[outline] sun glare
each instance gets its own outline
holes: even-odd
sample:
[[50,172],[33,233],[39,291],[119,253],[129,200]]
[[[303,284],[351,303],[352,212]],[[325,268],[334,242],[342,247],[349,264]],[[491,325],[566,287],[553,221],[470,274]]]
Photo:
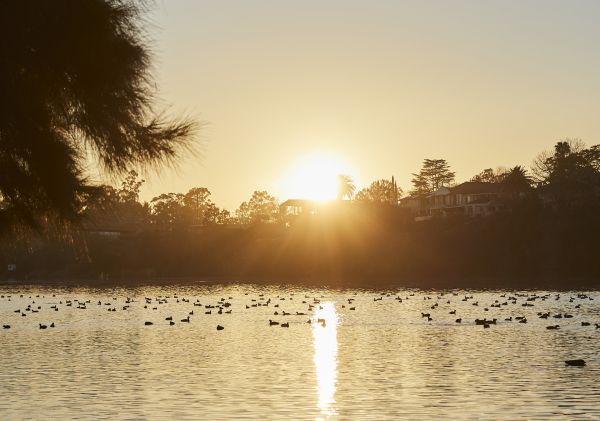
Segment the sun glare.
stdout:
[[329,156],[322,155],[308,158],[297,163],[286,180],[283,187],[283,195],[289,198],[306,199],[323,201],[336,199],[338,192],[338,175],[348,173],[347,168],[339,162],[336,158]]

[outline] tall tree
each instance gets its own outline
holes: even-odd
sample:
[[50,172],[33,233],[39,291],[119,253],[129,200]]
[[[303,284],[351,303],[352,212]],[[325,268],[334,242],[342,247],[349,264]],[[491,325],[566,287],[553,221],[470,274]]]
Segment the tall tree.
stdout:
[[133,169],[127,173],[121,184],[121,188],[117,189],[111,186],[104,185],[96,187],[93,192],[87,197],[83,212],[84,220],[88,223],[95,224],[101,226],[109,226],[116,224],[140,225],[148,222],[150,214],[150,210],[147,203],[140,203],[139,198],[140,189],[144,182]]
[[547,184],[552,174],[556,175],[557,166],[564,169],[570,165],[569,160],[572,163],[574,157],[578,155],[587,148],[585,143],[579,139],[571,139],[567,138],[556,143],[554,150],[545,151],[541,152],[534,160],[531,169],[534,181],[540,184]]
[[411,181],[413,185],[413,190],[411,193],[414,195],[425,194],[430,193],[442,187],[450,185],[454,182],[455,177],[455,173],[451,171],[449,165],[445,159],[425,159],[422,168],[418,174],[412,174],[413,178]]
[[139,198],[139,194],[142,186],[145,180],[138,178],[139,174],[134,170],[130,170],[122,182],[121,188],[118,192],[119,198],[121,202],[138,202]]
[[183,226],[185,222],[185,213],[183,200],[185,195],[178,193],[164,193],[151,199],[152,215],[152,223],[162,229],[166,229],[170,230],[176,226]]
[[532,181],[527,172],[522,166],[515,166],[506,172],[502,178],[501,182],[503,186],[504,191],[513,194],[522,194],[531,191],[532,187]]
[[236,216],[239,223],[246,224],[264,223],[275,222],[279,215],[279,207],[276,198],[270,195],[265,191],[255,191],[248,202],[243,202],[236,211]]
[[397,205],[402,195],[402,190],[397,185],[393,176],[391,180],[383,179],[374,181],[367,187],[359,191],[356,196],[356,201],[363,202],[385,203],[390,204]]
[[216,207],[210,199],[211,192],[206,187],[197,187],[189,190],[183,197],[183,203],[187,212],[190,224],[201,225],[206,223],[213,219],[212,217],[207,217],[209,213],[213,211],[212,208]]
[[354,194],[356,187],[353,180],[350,176],[346,175],[338,175],[338,200],[342,200],[345,198],[351,199]]
[[0,147],[0,192],[6,209],[17,213],[21,221],[31,226],[39,226],[49,215],[64,221],[76,220],[81,213],[83,200],[90,191],[90,184],[85,174],[86,158],[92,156],[108,175],[118,175],[135,165],[153,165],[175,158],[181,147],[188,147],[196,125],[188,120],[171,121],[153,110],[155,88],[151,73],[151,58],[147,36],[142,26],[144,19],[143,2],[123,0],[57,0],[51,1],[21,0],[4,2],[0,7]]
[[559,142],[555,145],[554,152],[541,154],[534,162],[533,171],[538,183],[546,186],[561,202],[574,201],[578,202],[600,196],[600,144],[588,148],[580,141],[566,140]]

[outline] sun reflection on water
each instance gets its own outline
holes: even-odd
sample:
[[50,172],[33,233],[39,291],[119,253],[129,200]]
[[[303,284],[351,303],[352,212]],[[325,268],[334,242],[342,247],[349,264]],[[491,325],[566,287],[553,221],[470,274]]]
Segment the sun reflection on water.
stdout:
[[[337,337],[337,328],[338,320],[334,304],[330,302],[320,304],[316,309],[314,316],[314,322],[312,326],[314,341],[314,359],[317,379],[318,395],[318,407],[322,416],[316,419],[323,420],[336,415],[335,406],[335,397],[337,373],[337,354],[338,350]],[[319,318],[325,322],[318,322]]]

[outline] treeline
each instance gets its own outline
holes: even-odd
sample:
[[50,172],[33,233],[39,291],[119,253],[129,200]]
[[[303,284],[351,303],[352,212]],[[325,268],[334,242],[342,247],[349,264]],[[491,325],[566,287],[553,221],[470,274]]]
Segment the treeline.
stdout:
[[133,284],[141,282],[172,282],[182,279],[192,281],[204,279],[307,283],[320,285],[347,286],[403,285],[426,287],[600,287],[599,205],[558,210],[543,208],[535,199],[522,202],[510,212],[501,212],[485,218],[456,217],[417,223],[401,208],[386,205],[350,207],[320,218],[306,218],[289,227],[279,224],[207,226],[199,230],[147,230],[114,237],[85,235],[85,253],[60,240],[46,240],[24,246],[13,243],[11,263],[16,263],[18,271],[4,276],[30,282],[74,280],[85,283]]
[[[277,200],[265,192],[257,192],[232,215],[213,204],[208,190],[201,188],[191,189],[187,194],[165,194],[145,204],[138,200],[142,181],[132,172],[119,188],[104,187],[84,211],[87,221],[100,221],[110,215],[105,224],[98,222],[97,227],[104,227],[118,215],[119,220],[146,224],[137,229],[112,237],[84,231],[79,241],[70,242],[55,238],[2,241],[2,264],[16,263],[18,271],[3,276],[37,281],[70,279],[121,284],[131,282],[168,282],[174,279],[238,279],[265,282],[293,281],[324,285],[354,285],[365,286],[397,284],[427,287],[469,286],[474,287],[599,287],[600,283],[600,154],[598,146],[588,147],[576,142],[559,142],[551,152],[540,155],[529,172],[519,166],[504,170],[484,170],[472,180],[501,184],[506,192],[507,207],[485,219],[456,216],[417,223],[408,209],[398,205],[402,193],[394,180],[379,180],[353,196],[362,206],[339,206],[316,217],[300,218],[290,226],[273,222],[279,218]],[[413,177],[429,191],[453,183],[452,177],[441,177],[425,163],[422,171]],[[416,186],[411,195],[426,194]],[[444,171],[451,170],[438,162],[433,164]]]
[[[195,226],[205,226],[219,224],[253,224],[281,222],[278,199],[265,191],[256,191],[233,212],[218,207],[211,199],[211,193],[206,187],[195,187],[184,193],[165,193],[153,198],[150,202],[140,202],[139,193],[143,182],[135,171],[131,171],[122,183],[121,187],[99,186],[89,198],[82,214],[85,222],[101,226],[110,226],[112,221],[167,230]],[[485,169],[472,177],[470,181],[500,184],[505,197],[525,197],[536,195],[553,206],[570,207],[593,202],[600,196],[600,145],[587,147],[581,141],[568,140],[557,143],[553,151],[540,153],[529,171],[520,165],[508,168]],[[398,186],[395,178],[375,180],[368,186],[355,193],[356,188],[350,175],[339,175],[339,200],[345,199],[361,203],[375,203],[399,206],[404,193]],[[413,174],[412,183],[414,188],[407,194],[412,197],[427,195],[442,187],[455,185],[455,174],[445,159],[425,159],[419,173]]]

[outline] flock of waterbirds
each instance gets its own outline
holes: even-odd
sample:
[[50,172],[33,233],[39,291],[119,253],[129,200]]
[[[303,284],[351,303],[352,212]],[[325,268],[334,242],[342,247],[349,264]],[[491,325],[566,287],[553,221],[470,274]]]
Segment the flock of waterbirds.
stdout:
[[[46,299],[45,295],[36,295],[16,294],[19,299],[29,300],[25,308],[17,308],[12,311],[23,318],[36,313],[57,312],[62,308],[70,307],[75,309],[86,310],[94,305],[106,308],[107,312],[128,311],[132,306],[139,305],[150,312],[158,310],[159,306],[173,302],[187,306],[185,316],[181,318],[168,315],[163,322],[171,326],[181,323],[191,324],[193,320],[192,316],[218,314],[231,314],[234,309],[234,298],[230,296],[221,298],[215,302],[203,303],[200,298],[187,298],[178,294],[137,299],[127,297],[121,302],[116,296],[109,300],[62,299],[41,303]],[[500,293],[493,302],[481,303],[471,295],[462,295],[457,292],[444,292],[431,295],[423,295],[423,301],[427,302],[419,307],[427,306],[427,312],[421,311],[420,318],[430,322],[442,318],[440,303],[446,303],[445,308],[452,307],[452,302],[458,298],[462,301],[480,309],[482,313],[495,309],[511,308],[513,315],[501,319],[484,317],[471,319],[457,316],[457,309],[451,309],[448,314],[455,317],[452,323],[461,324],[470,323],[488,329],[492,326],[504,323],[513,323],[528,324],[526,315],[515,315],[514,307],[534,307],[538,301],[561,300],[561,293]],[[273,307],[272,317],[285,317],[287,321],[268,319],[268,326],[290,328],[290,320],[297,324],[299,316],[304,316],[300,323],[307,324],[316,324],[326,328],[328,322],[325,317],[314,317],[315,311],[323,309],[322,302],[324,296],[312,296],[305,294],[300,298],[291,292],[284,295],[267,296],[262,292],[253,296],[246,292],[244,298],[246,302],[238,307],[235,311],[247,311],[259,307]],[[552,320],[551,324],[546,325],[546,330],[561,330],[561,323],[573,318],[573,313],[544,311],[535,313],[539,319]],[[408,300],[421,298],[411,292],[402,297],[396,293],[386,293],[373,297],[373,301],[393,300],[400,304]],[[584,293],[569,295],[568,302],[573,304],[573,311],[581,309],[583,303],[595,299]],[[354,295],[343,299],[339,307],[348,311],[356,311],[356,292]],[[289,312],[284,309],[286,301],[293,301],[294,299],[306,307],[306,312],[302,311]],[[567,366],[585,366],[586,362],[582,359],[565,360]],[[593,323],[589,321],[581,321],[580,326],[600,329],[600,323]],[[57,327],[54,322],[38,324],[40,330]],[[13,301],[14,294],[1,294],[0,299],[9,302]],[[144,326],[152,326],[160,322],[145,320]],[[2,323],[4,331],[12,328],[11,324]],[[217,323],[216,330],[224,330],[225,326]],[[52,294],[52,298],[56,298],[56,294]]]

